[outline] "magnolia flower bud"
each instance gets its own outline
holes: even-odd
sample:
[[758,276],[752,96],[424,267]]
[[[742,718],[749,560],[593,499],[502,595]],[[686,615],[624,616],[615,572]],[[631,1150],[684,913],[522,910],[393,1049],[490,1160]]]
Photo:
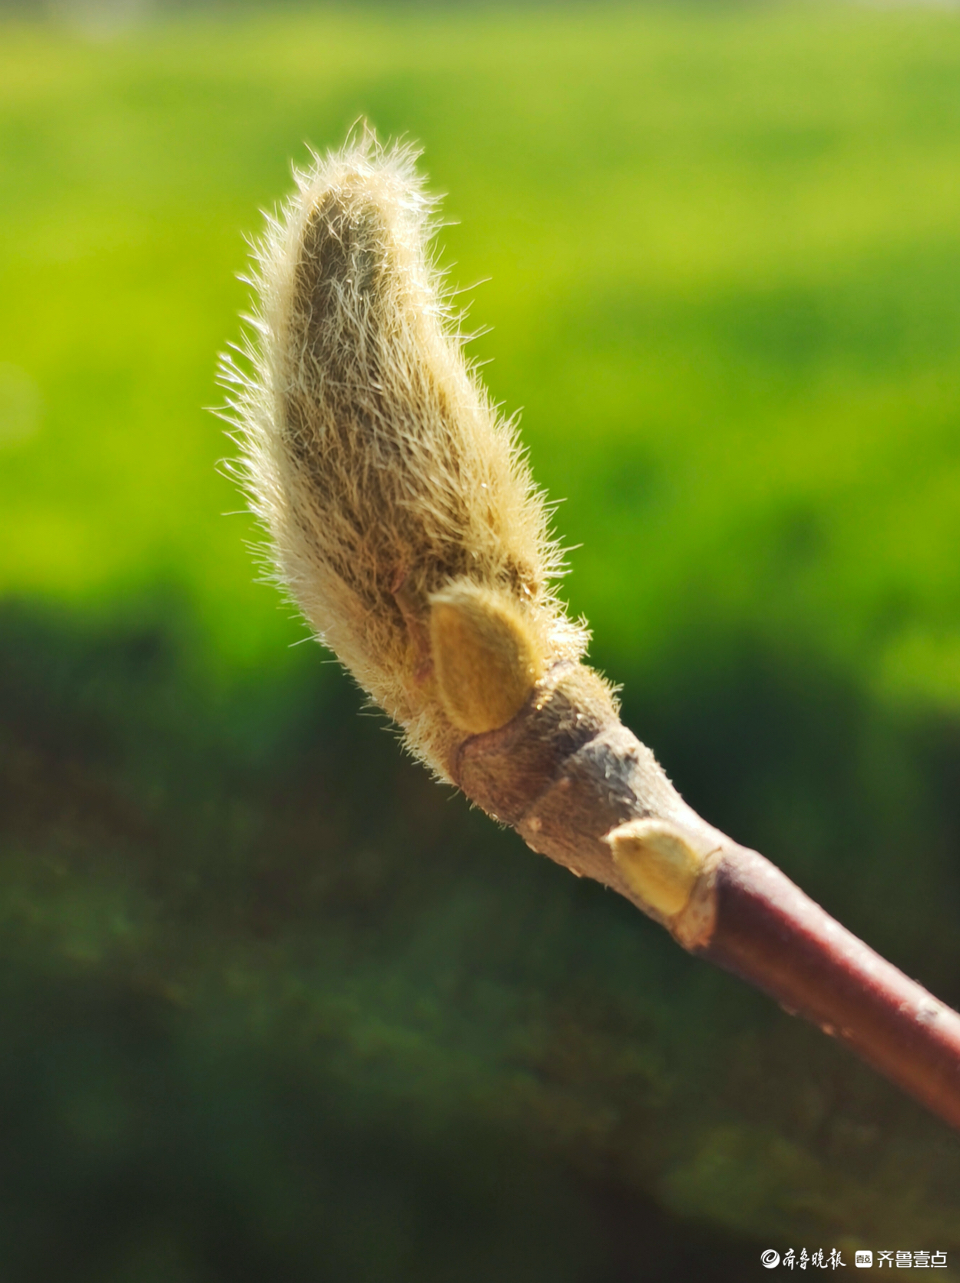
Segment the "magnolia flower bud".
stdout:
[[548,531],[544,500],[533,484],[512,424],[499,418],[464,357],[461,336],[429,252],[435,205],[414,169],[416,153],[404,145],[385,149],[369,133],[296,174],[296,190],[256,247],[254,334],[245,349],[250,374],[227,360],[224,370],[243,447],[243,478],[252,506],[268,532],[274,572],[316,632],[379,705],[404,728],[410,748],[446,778],[451,755],[466,733],[492,729],[513,717],[542,673],[554,663],[581,657],[587,634],[566,618],[549,585],[560,569],[560,552]]

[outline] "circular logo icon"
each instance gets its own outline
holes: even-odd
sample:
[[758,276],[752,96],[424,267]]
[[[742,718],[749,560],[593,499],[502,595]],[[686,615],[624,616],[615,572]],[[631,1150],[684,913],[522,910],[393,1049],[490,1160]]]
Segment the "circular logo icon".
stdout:
[[768,1249],[761,1253],[761,1262],[764,1267],[768,1269],[774,1269],[780,1262],[780,1255],[776,1250]]

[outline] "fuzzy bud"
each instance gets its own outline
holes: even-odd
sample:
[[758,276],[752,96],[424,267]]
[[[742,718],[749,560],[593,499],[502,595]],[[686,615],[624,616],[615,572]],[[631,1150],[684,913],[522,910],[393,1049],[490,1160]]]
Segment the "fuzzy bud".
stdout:
[[547,530],[546,508],[519,450],[514,425],[499,418],[462,354],[462,341],[429,252],[434,206],[415,170],[416,153],[401,145],[385,149],[369,133],[296,174],[296,190],[256,248],[254,332],[245,349],[248,371],[228,360],[223,367],[244,452],[241,473],[254,511],[269,533],[271,568],[317,633],[377,703],[403,727],[411,749],[447,778],[456,748],[466,735],[495,728],[514,715],[537,680],[552,664],[581,657],[587,634],[566,618],[549,585],[561,566],[559,549]]

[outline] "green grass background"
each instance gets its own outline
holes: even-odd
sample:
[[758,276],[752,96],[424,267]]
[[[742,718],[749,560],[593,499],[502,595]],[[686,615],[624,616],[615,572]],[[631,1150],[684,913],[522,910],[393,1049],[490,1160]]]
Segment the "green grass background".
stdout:
[[48,24],[0,18],[0,568],[2,669],[0,947],[10,964],[0,997],[9,1194],[0,1213],[4,1277],[180,1283],[209,1280],[752,1278],[759,1246],[949,1248],[960,1264],[960,1145],[827,1041],[678,951],[612,896],[576,884],[423,780],[370,718],[269,587],[252,583],[251,526],[216,461],[231,450],[215,417],[215,353],[240,334],[246,237],[290,185],[289,162],[339,142],[357,117],[420,142],[433,189],[448,192],[440,252],[480,334],[471,347],[498,402],[517,408],[536,477],[561,503],[555,524],[572,551],[565,595],[595,628],[594,660],[625,687],[625,716],[704,815],[768,854],[867,939],[955,1004],[960,996],[960,15],[944,9],[828,6],[206,10],[111,26],[75,7]]

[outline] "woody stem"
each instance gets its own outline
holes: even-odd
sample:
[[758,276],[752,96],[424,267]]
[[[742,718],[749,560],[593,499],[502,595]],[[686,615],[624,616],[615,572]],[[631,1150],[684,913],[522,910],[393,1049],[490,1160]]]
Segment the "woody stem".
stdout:
[[714,871],[715,925],[708,941],[692,950],[771,994],[789,1013],[801,1015],[854,1050],[861,1058],[956,1129],[960,1129],[960,1016],[853,935],[794,885],[781,871],[757,853],[738,847],[724,855]]
[[742,977],[850,1047],[864,1060],[951,1125],[960,1129],[960,1016],[838,924],[767,860],[708,825],[682,800],[650,752],[620,723],[613,705],[588,669],[569,664],[557,666],[538,684],[524,708],[504,727],[462,742],[449,770],[466,794],[488,812],[513,825],[528,845],[582,876],[592,877],[617,891],[666,928],[684,948]]

